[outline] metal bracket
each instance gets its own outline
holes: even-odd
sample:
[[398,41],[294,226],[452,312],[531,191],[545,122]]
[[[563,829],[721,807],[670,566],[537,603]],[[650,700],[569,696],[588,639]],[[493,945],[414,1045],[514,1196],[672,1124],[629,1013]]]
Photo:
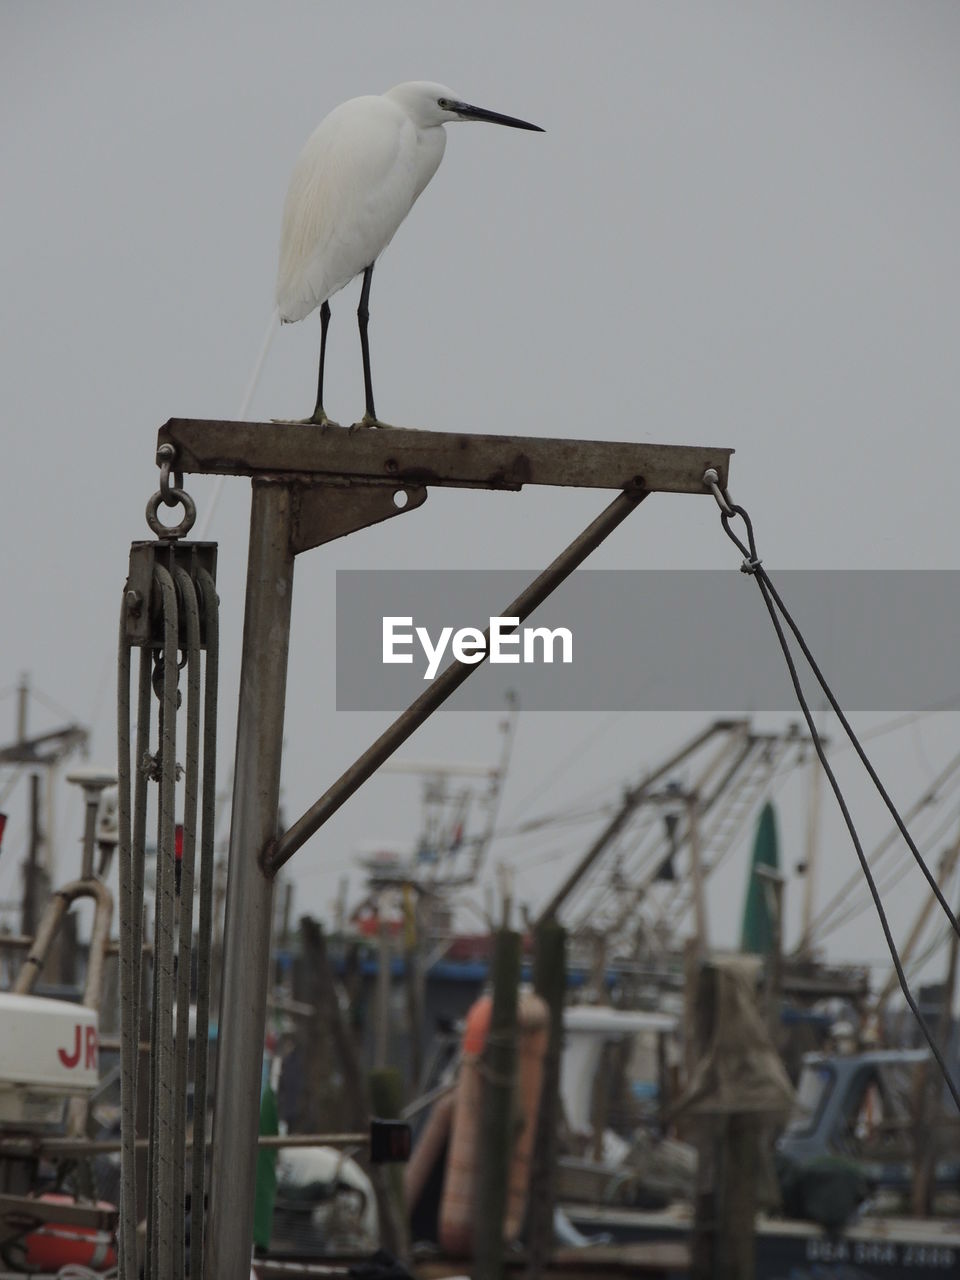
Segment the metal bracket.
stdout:
[[356,482],[331,478],[311,483],[291,485],[293,499],[291,548],[295,554],[304,551],[417,508],[427,500],[427,488],[421,484],[398,484],[394,482]]
[[[217,544],[210,542],[140,541],[131,543],[128,576],[124,591],[124,631],[127,645],[143,647],[161,647],[163,642],[162,612],[161,603],[154,584],[154,566],[159,565],[167,569],[176,581],[175,568],[183,568],[193,579],[199,569],[204,569],[216,581]],[[200,609],[201,649],[207,644],[204,610]],[[181,618],[181,645],[186,645],[184,623]]]

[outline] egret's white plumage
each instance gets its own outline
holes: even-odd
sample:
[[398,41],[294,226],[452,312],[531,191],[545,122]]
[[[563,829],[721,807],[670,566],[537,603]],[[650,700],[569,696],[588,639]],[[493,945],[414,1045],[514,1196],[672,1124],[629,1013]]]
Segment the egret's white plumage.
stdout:
[[[296,161],[284,207],[276,298],[281,321],[290,322],[302,319],[361,273],[366,273],[360,311],[368,418],[374,420],[366,338],[366,300],[373,263],[390,241],[440,164],[446,143],[444,123],[473,119],[538,131],[538,126],[466,104],[450,88],[431,82],[410,82],[396,86],[383,95],[358,97],[338,106],[319,124]],[[322,353],[316,420],[322,416]]]
[[[397,88],[382,96],[363,96],[341,104],[324,119],[307,142],[294,167],[284,209],[277,291],[278,308],[283,321],[299,321],[373,263],[390,241],[414,203],[436,171],[443,156],[446,135],[440,120],[420,127],[400,103]],[[432,101],[446,92],[442,86],[433,86]]]

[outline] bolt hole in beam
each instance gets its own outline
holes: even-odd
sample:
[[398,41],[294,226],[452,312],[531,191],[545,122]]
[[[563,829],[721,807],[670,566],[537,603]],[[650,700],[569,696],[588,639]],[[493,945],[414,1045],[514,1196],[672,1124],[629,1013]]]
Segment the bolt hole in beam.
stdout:
[[409,496],[406,490],[400,489],[395,492],[393,496],[393,502],[395,507],[400,510],[404,509],[408,504]]

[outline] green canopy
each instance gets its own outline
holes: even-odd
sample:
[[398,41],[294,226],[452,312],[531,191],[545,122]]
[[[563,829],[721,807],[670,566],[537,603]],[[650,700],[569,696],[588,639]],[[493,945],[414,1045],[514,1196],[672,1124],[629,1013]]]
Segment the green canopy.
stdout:
[[767,955],[772,951],[774,943],[774,927],[768,903],[769,888],[754,872],[755,867],[764,866],[779,871],[779,845],[775,808],[767,801],[762,810],[758,820],[749,870],[741,936],[741,951]]

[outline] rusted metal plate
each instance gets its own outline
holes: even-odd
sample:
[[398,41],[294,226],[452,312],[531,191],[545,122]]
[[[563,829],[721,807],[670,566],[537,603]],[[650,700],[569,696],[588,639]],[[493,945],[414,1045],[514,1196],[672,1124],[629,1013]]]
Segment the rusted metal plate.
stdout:
[[159,430],[158,444],[171,443],[177,451],[174,467],[184,472],[247,475],[276,473],[395,481],[399,483],[516,490],[527,484],[707,494],[702,475],[709,466],[717,469],[722,487],[726,487],[731,448],[449,433],[417,430],[323,427],[281,423],[258,423],[174,418]]
[[375,484],[352,480],[311,480],[293,487],[293,525],[290,544],[296,553],[308,550],[358,530],[414,510],[426,501],[427,489],[422,485],[400,485],[380,481]]

